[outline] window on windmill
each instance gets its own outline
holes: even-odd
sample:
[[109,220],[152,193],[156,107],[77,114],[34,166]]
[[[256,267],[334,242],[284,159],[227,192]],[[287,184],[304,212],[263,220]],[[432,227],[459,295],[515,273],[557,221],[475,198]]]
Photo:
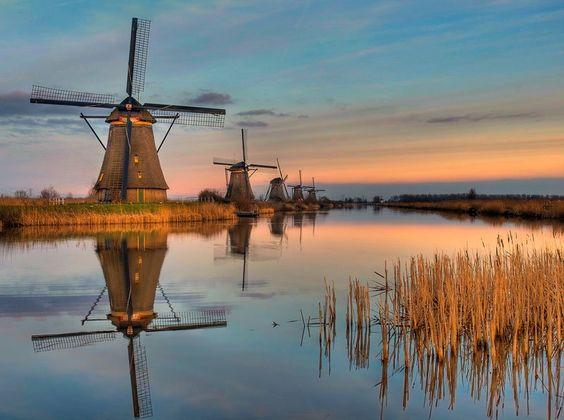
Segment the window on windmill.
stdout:
[[134,155],[133,160],[135,164],[138,164],[139,162],[139,157],[138,155]]
[[138,272],[136,272],[134,276],[134,283],[139,283],[140,279],[140,273]]
[[101,182],[104,176],[104,173],[100,173],[100,175],[98,181],[99,182]]
[[142,172],[140,171],[137,172],[137,176],[140,180],[142,177]]

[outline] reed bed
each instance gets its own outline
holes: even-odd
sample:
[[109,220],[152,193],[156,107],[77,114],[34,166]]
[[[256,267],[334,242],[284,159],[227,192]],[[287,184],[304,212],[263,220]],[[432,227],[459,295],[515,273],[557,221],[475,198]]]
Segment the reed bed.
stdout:
[[371,314],[370,291],[368,284],[363,284],[357,279],[353,280],[349,278],[349,283],[347,300],[346,321],[346,331],[347,353],[349,361],[349,367],[366,368],[369,366],[371,324]]
[[87,203],[56,205],[37,204],[31,205],[0,205],[0,224],[4,227],[84,225],[96,226],[105,225],[118,225],[166,223],[177,223],[228,220],[237,218],[235,207],[229,204],[191,202],[193,203],[170,203],[158,204],[97,204]]
[[395,263],[390,285],[380,297],[377,321],[381,328],[382,340],[382,387],[387,385],[388,360],[404,372],[404,406],[409,398],[410,375],[417,371],[430,408],[447,395],[450,399],[449,407],[453,408],[459,371],[469,385],[472,396],[478,400],[486,393],[488,417],[497,416],[504,399],[506,384],[510,384],[516,413],[521,410],[519,399],[520,390],[524,388],[528,411],[529,391],[539,385],[547,394],[547,417],[559,414],[562,406],[562,386],[560,380],[564,307],[564,264],[561,245],[536,247],[534,243],[517,243],[511,235],[504,239],[500,237],[494,250],[479,252],[460,251],[454,255],[437,254],[431,258],[421,256],[413,257],[406,264]]
[[511,199],[493,199],[483,200],[477,199],[475,200],[453,200],[435,201],[393,202],[383,204],[388,207],[421,210],[429,210],[448,211],[478,215],[491,216],[495,215],[511,217],[555,219],[564,219],[564,199],[531,199],[527,200]]

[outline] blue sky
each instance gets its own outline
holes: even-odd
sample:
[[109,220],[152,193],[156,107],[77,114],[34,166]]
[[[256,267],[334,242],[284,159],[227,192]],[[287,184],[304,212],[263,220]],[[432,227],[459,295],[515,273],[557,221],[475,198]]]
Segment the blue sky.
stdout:
[[[210,164],[212,157],[240,155],[237,127],[249,127],[250,158],[268,164],[278,156],[292,179],[301,167],[306,177],[314,175],[320,184],[330,185],[336,196],[347,192],[340,182],[365,187],[371,193],[381,185],[409,185],[442,182],[489,182],[500,179],[522,179],[523,192],[533,187],[542,192],[564,193],[553,180],[564,178],[564,144],[562,116],[564,109],[564,6],[561,2],[503,1],[404,1],[250,1],[161,2],[15,1],[0,0],[0,122],[0,191],[53,184],[61,190],[84,194],[99,170],[102,153],[74,108],[54,109],[25,103],[32,84],[124,95],[130,20],[134,15],[152,21],[144,101],[225,106],[228,114],[225,130],[177,129],[160,156],[172,194],[191,194],[206,186],[223,188],[223,172]],[[272,175],[265,172],[254,178],[259,191]],[[544,191],[538,180],[551,178]],[[102,123],[98,128],[103,136],[106,129]]]

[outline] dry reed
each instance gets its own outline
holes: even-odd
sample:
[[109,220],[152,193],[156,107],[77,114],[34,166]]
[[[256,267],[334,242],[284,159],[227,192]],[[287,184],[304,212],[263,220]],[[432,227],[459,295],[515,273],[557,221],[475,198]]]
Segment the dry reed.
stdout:
[[178,223],[235,219],[236,215],[234,206],[228,204],[192,202],[194,203],[133,204],[87,204],[89,203],[59,205],[55,206],[38,204],[30,205],[0,205],[0,223],[5,227],[33,226],[96,225],[118,225],[164,223]]
[[547,417],[561,409],[561,387],[560,378],[564,307],[564,265],[561,245],[539,248],[531,244],[515,243],[512,235],[505,239],[499,238],[496,250],[473,253],[462,251],[453,256],[437,254],[432,258],[414,257],[405,265],[398,262],[394,265],[393,287],[380,298],[378,322],[381,326],[383,345],[382,354],[392,354],[383,358],[382,382],[387,381],[388,356],[397,365],[402,359],[405,376],[404,406],[409,398],[409,375],[414,369],[419,372],[420,381],[430,408],[448,394],[450,399],[450,408],[454,407],[457,373],[461,369],[474,399],[480,399],[483,389],[487,392],[487,416],[496,416],[504,395],[506,383],[511,383],[516,414],[520,409],[518,389],[525,388],[528,409],[529,390],[540,382],[548,395]]
[[527,200],[513,199],[491,199],[483,200],[477,199],[475,200],[454,200],[434,201],[394,202],[383,204],[388,207],[423,210],[433,210],[457,212],[488,216],[497,215],[512,217],[535,218],[560,219],[564,219],[564,199],[531,199]]
[[346,316],[346,333],[347,351],[349,362],[349,367],[366,368],[369,366],[371,322],[370,288],[367,284],[363,284],[357,279],[353,280],[349,279]]

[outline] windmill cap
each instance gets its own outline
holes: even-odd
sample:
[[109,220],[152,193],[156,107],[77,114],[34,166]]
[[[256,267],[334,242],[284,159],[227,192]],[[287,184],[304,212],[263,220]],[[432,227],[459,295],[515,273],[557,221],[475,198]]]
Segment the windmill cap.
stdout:
[[[158,121],[145,109],[141,108],[141,104],[133,98],[127,98],[119,104],[121,105],[116,107],[105,120],[108,123],[115,122],[128,116],[128,112],[132,118],[135,118],[140,121],[152,123],[156,123]],[[131,104],[132,106],[131,112],[126,110],[125,106]]]

